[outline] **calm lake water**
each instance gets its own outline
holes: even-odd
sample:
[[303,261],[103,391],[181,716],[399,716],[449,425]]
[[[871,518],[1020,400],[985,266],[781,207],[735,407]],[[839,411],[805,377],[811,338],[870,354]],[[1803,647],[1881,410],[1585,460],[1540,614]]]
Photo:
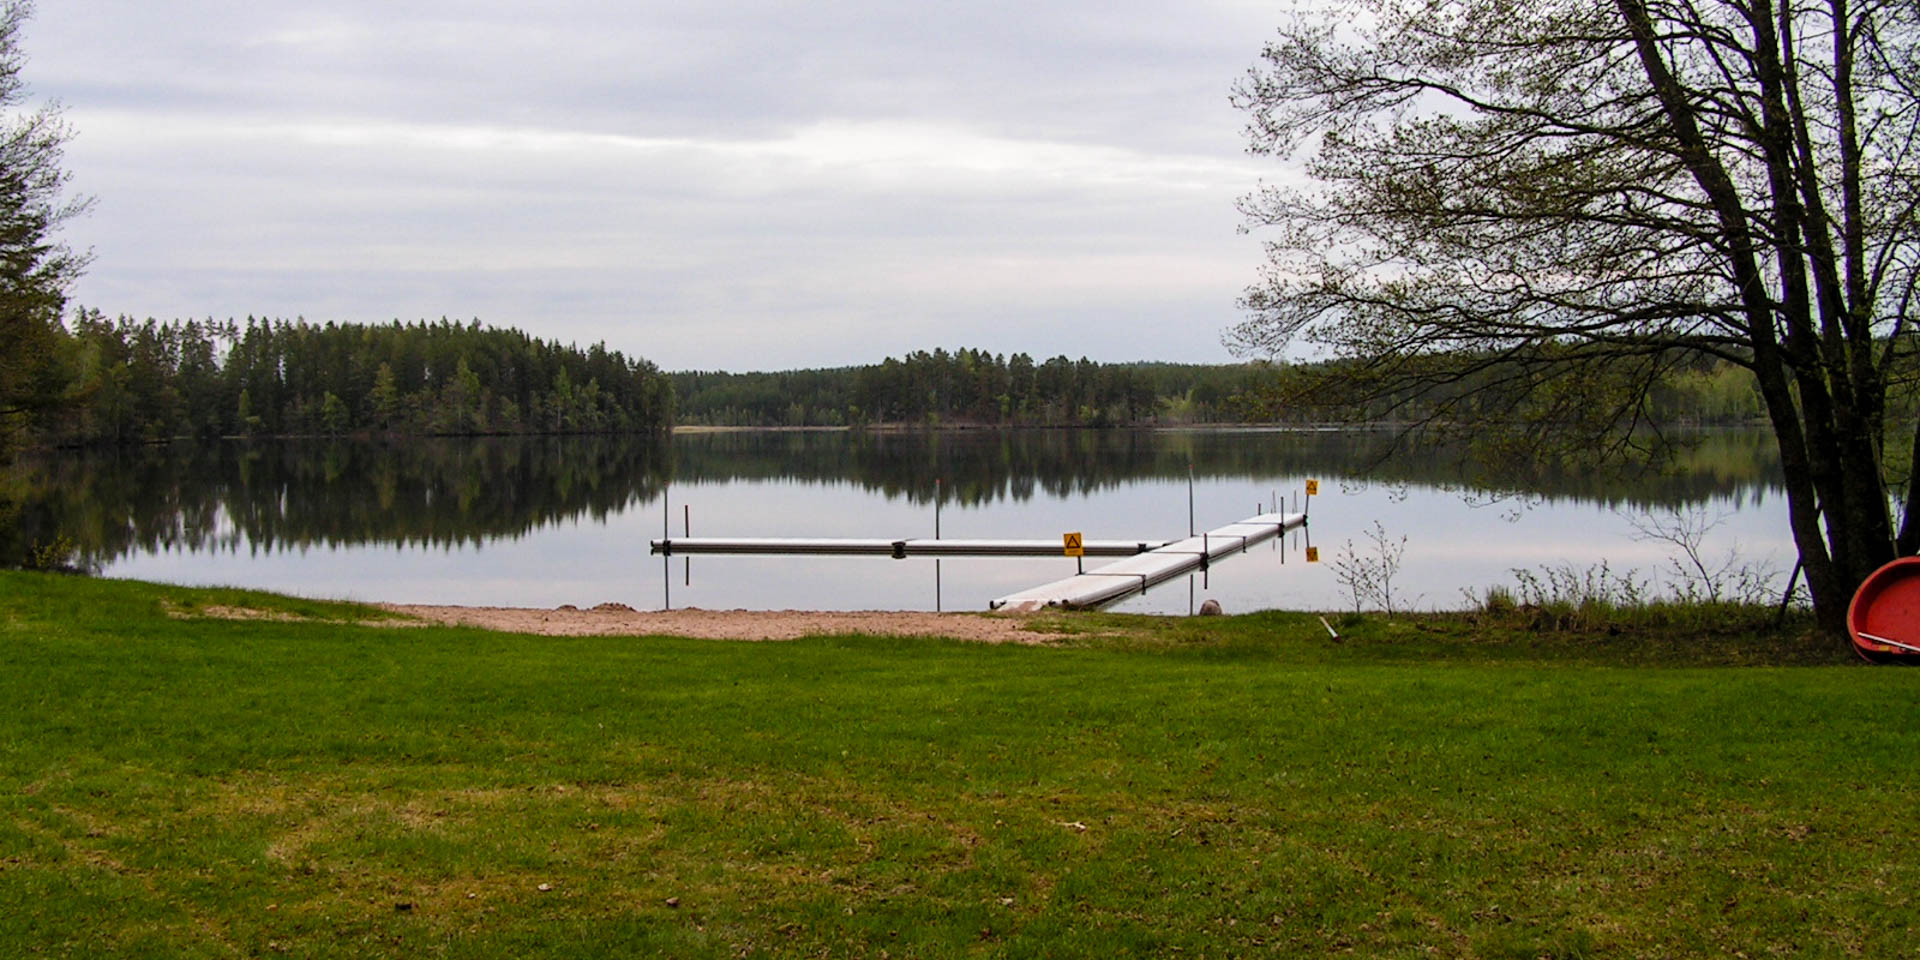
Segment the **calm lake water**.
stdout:
[[[1277,497],[1290,505],[1310,477],[1321,480],[1308,533],[1216,565],[1203,582],[1176,581],[1118,605],[1118,611],[1180,613],[1209,596],[1233,613],[1262,608],[1345,609],[1353,603],[1330,561],[1350,552],[1370,555],[1375,521],[1405,550],[1394,593],[1402,606],[1460,607],[1464,592],[1513,581],[1513,569],[1607,564],[1659,582],[1672,547],[1635,539],[1630,517],[1684,512],[1719,520],[1708,553],[1772,563],[1783,585],[1792,560],[1774,451],[1762,433],[1709,434],[1673,473],[1621,481],[1548,473],[1488,478],[1499,492],[1475,493],[1454,458],[1438,453],[1381,461],[1388,439],[1378,434],[1233,431],[1034,431],[860,436],[841,433],[710,433],[653,441],[630,438],[484,438],[392,442],[234,442],[51,456],[32,462],[4,488],[20,506],[10,536],[20,543],[67,535],[105,575],[190,584],[219,584],[369,601],[537,606],[618,602],[638,607],[984,610],[990,599],[1072,573],[1073,559],[910,559],[650,556],[647,541],[690,521],[694,536],[932,536],[938,488],[941,535],[958,538],[1051,538],[1076,530],[1091,538],[1164,539],[1188,533],[1190,463],[1194,520],[1200,530],[1245,518]],[[1309,541],[1323,562],[1303,562]]]

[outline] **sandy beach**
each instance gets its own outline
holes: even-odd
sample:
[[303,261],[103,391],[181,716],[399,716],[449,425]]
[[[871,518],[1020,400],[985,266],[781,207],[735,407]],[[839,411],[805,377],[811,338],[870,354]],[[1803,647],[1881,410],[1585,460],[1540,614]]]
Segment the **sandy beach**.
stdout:
[[380,608],[441,624],[556,636],[616,635],[666,635],[743,640],[787,640],[810,636],[854,633],[871,635],[934,636],[986,642],[1038,644],[1047,642],[1057,634],[1033,630],[1036,621],[1026,616],[976,613],[938,613],[903,611],[774,611],[679,609],[667,611],[639,611],[622,604],[605,604],[585,609],[568,606],[553,609],[497,607],[380,604]]

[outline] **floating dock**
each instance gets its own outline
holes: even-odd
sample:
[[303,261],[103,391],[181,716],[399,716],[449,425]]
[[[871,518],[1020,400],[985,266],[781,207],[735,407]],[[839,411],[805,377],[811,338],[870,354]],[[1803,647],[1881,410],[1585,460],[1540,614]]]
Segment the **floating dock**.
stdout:
[[[762,538],[684,537],[649,540],[651,553],[669,555],[714,554],[751,555],[845,555],[889,556],[898,559],[921,557],[1062,557],[1062,540],[941,539],[937,538]],[[1170,545],[1166,540],[1085,540],[1082,545],[1087,556],[1124,557],[1143,555]]]
[[1028,612],[1050,607],[1086,609],[1104,606],[1172,579],[1206,568],[1209,564],[1306,524],[1306,513],[1267,513],[1205,532],[1078,575],[991,600],[990,608],[1012,612]]
[[1086,609],[1104,606],[1180,576],[1207,569],[1210,564],[1306,525],[1308,514],[1270,512],[1178,540],[1081,540],[1078,534],[1068,534],[1069,540],[902,538],[786,538],[691,537],[650,539],[650,552],[664,556],[696,554],[858,556],[887,556],[895,559],[957,557],[1042,557],[1077,556],[1064,548],[1071,543],[1085,556],[1126,558],[1102,567],[990,601],[990,609],[1024,613],[1045,608]]

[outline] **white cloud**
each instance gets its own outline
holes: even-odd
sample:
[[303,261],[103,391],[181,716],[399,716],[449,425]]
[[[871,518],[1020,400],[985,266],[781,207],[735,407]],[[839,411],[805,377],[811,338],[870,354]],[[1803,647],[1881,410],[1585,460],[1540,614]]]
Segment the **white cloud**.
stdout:
[[170,316],[266,313],[344,320],[471,316],[563,339],[603,339],[671,366],[737,367],[859,362],[907,349],[965,343],[1006,351],[1226,360],[1217,340],[1258,260],[1258,241],[1236,235],[1232,200],[1272,171],[1243,155],[1225,89],[1258,52],[1263,11],[1193,4],[1119,11],[1075,3],[903,9],[892,5],[653,7],[562,1],[533,10],[517,4],[241,5],[196,0],[163,15],[131,0],[76,0],[42,9],[27,38],[36,84],[65,101],[80,136],[69,152],[76,185],[100,201],[70,237],[99,254],[78,299],[109,311]]

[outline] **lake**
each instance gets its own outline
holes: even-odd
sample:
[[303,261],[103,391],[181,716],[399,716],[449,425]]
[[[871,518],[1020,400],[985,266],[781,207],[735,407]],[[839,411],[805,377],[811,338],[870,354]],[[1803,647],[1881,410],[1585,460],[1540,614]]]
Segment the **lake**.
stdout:
[[1192,603],[1214,597],[1231,613],[1266,608],[1351,609],[1335,560],[1378,556],[1373,534],[1405,546],[1392,591],[1398,607],[1458,608],[1466,592],[1514,582],[1513,570],[1569,565],[1582,572],[1601,564],[1661,583],[1673,546],[1636,537],[1632,518],[1679,515],[1716,520],[1705,554],[1771,565],[1782,587],[1793,557],[1771,439],[1758,432],[1708,433],[1670,472],[1626,478],[1543,471],[1479,477],[1441,450],[1386,458],[1393,438],[1381,433],[1234,430],[993,431],[897,434],[730,432],[681,434],[668,439],[605,437],[226,442],[42,455],[23,462],[0,494],[18,505],[0,548],[67,536],[103,575],[189,584],[218,584],[368,601],[553,607],[617,602],[637,607],[983,610],[993,598],[1071,574],[1072,558],[960,559],[650,556],[647,541],[689,525],[693,536],[924,537],[943,537],[1053,539],[1071,530],[1096,539],[1164,539],[1186,535],[1190,518],[1202,530],[1244,518],[1278,500],[1291,507],[1309,478],[1320,480],[1307,532],[1215,565],[1202,580],[1172,582],[1114,607],[1125,612],[1187,613]]

